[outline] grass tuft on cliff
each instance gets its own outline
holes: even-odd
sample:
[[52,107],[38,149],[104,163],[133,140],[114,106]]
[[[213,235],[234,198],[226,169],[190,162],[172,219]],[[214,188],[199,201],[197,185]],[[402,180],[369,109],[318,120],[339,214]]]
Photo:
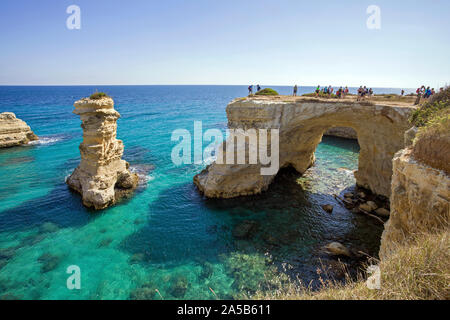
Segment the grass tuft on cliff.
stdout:
[[[325,93],[321,92],[319,92],[319,98],[329,98],[329,95]],[[302,96],[307,97],[316,97],[316,93],[305,93],[307,94],[303,94]],[[331,94],[331,98],[336,99],[338,98],[336,94],[332,93],[334,94]]]
[[414,112],[411,118],[411,122],[419,128],[418,132],[414,141],[412,155],[418,160],[432,167],[443,171],[450,175],[450,87],[447,87],[444,91],[437,94],[428,101],[423,104],[419,109]]
[[410,242],[397,246],[397,251],[380,263],[381,277],[381,288],[377,290],[372,290],[367,287],[363,278],[353,281],[348,278],[346,284],[329,281],[323,281],[321,290],[313,291],[304,286],[293,284],[284,285],[283,289],[269,292],[259,292],[249,298],[255,299],[274,300],[439,300],[450,299],[450,292],[448,286],[450,278],[450,235],[448,229],[441,231],[416,235]]
[[96,100],[108,97],[110,96],[103,92],[96,92],[90,95],[90,99]]
[[270,96],[275,96],[279,95],[278,92],[270,88],[266,88],[264,89],[263,89],[255,93],[255,95]]
[[425,126],[421,127],[418,132],[414,141],[412,154],[414,158],[436,169],[442,170],[448,174],[450,174],[450,108],[447,107],[435,113],[431,119],[427,122]]

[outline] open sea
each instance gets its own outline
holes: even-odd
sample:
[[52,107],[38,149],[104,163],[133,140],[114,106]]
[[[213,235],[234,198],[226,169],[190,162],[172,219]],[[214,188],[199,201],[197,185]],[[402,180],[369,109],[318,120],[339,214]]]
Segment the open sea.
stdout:
[[[353,170],[357,169],[359,147],[356,141],[325,136],[316,151],[317,163],[302,176],[290,170],[283,170],[265,194],[229,200],[208,200],[197,191],[191,179],[208,164],[175,166],[171,160],[171,150],[177,143],[170,140],[174,129],[187,129],[193,134],[194,121],[203,121],[203,130],[214,128],[225,130],[227,126],[225,108],[229,101],[247,94],[246,86],[22,86],[0,86],[0,112],[14,112],[17,117],[25,121],[40,138],[39,142],[26,146],[0,149],[0,298],[39,299],[231,299],[260,290],[270,290],[269,277],[297,279],[316,288],[320,283],[318,268],[336,263],[320,249],[332,240],[376,256],[383,226],[369,217],[352,214],[334,199],[333,194],[340,194],[354,188]],[[65,181],[81,160],[78,147],[82,140],[81,120],[72,113],[74,101],[90,95],[97,89],[112,96],[121,117],[118,121],[118,136],[125,144],[124,158],[141,177],[141,184],[133,197],[99,213],[82,207],[80,196],[67,188]],[[81,272],[81,289],[69,290],[67,286],[67,267],[77,265]],[[255,231],[245,240],[233,238],[233,228],[247,221],[255,225]],[[322,211],[321,204],[332,204],[335,208],[332,215]],[[399,93],[400,89],[374,89],[375,93]],[[291,94],[291,87],[272,87],[282,94]],[[299,93],[312,92],[314,88],[299,87]],[[353,261],[343,261],[352,267]]]

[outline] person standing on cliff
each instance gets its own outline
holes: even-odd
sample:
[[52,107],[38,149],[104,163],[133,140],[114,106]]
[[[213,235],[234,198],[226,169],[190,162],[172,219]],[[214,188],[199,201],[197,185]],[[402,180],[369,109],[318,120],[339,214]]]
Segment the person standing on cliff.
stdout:
[[363,96],[363,90],[364,90],[361,85],[357,92],[357,101],[361,101]]
[[257,92],[261,90],[261,88],[259,84],[257,86]]
[[319,97],[320,89],[320,85],[318,85],[315,91],[317,99]]
[[249,95],[250,97],[253,93],[253,85],[251,85],[248,87]]
[[297,92],[298,88],[296,84],[293,89],[293,96],[297,96]]
[[334,90],[332,86],[330,84],[327,90],[328,96],[330,99],[331,97],[331,96]]
[[422,88],[419,87],[416,91],[417,97],[415,102],[414,105],[418,105],[420,102],[422,94]]
[[343,97],[346,98],[346,97],[349,92],[348,86],[346,86],[344,90],[344,94]]

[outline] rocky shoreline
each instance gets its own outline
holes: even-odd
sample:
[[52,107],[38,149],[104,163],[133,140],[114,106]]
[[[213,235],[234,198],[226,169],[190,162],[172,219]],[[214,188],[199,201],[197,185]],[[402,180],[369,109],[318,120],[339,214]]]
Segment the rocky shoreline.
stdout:
[[32,141],[40,140],[39,139],[25,122],[20,119],[16,118],[15,114],[11,112],[4,112],[0,114],[0,148],[3,148],[16,146],[25,145]]

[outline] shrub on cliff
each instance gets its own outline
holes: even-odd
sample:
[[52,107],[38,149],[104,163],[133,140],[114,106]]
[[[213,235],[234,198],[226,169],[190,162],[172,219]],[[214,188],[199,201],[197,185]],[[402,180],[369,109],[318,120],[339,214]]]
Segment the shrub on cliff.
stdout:
[[450,105],[450,87],[446,87],[442,92],[439,92],[434,95],[427,101],[422,104],[417,110],[413,112],[410,119],[411,123],[418,127],[422,127],[426,125],[428,121],[429,121],[433,118],[435,114],[441,110],[448,108]]
[[450,173],[450,86],[443,91],[435,95],[426,102],[417,110],[412,114],[411,121],[415,126],[419,127],[413,146],[413,151],[412,155],[418,160],[436,169],[443,170],[448,174]]
[[272,96],[280,95],[278,93],[278,92],[270,88],[266,88],[264,89],[263,89],[255,93],[255,95]]
[[447,107],[435,113],[425,126],[421,127],[418,132],[414,141],[412,154],[414,158],[434,168],[445,171],[448,174],[450,174],[450,108]]
[[99,99],[106,98],[104,97],[109,97],[106,93],[102,92],[96,92],[92,94],[91,93],[90,99],[96,100]]

